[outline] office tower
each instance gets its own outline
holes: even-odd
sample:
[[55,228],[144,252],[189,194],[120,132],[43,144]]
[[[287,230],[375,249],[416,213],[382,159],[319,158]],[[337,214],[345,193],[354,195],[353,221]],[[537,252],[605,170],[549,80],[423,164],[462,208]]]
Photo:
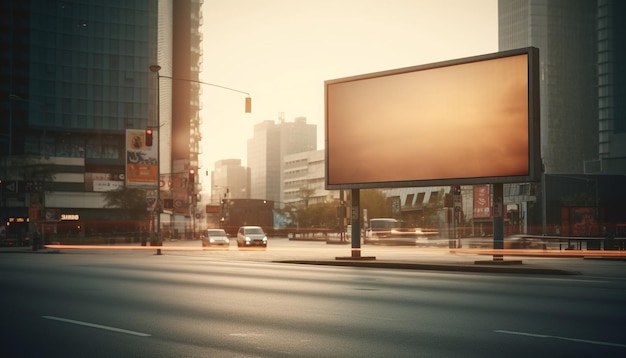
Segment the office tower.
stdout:
[[597,26],[598,70],[598,117],[599,143],[597,159],[586,162],[586,172],[593,173],[612,174],[623,175],[626,171],[626,100],[626,47],[622,44],[626,36],[626,24],[623,20],[626,16],[626,2],[613,0],[598,0]]
[[249,139],[247,143],[247,160],[250,171],[250,199],[265,199],[277,202],[282,202],[283,188],[284,156],[291,154],[316,150],[317,137],[316,126],[306,122],[306,118],[302,117],[295,118],[293,122],[287,122],[281,117],[278,122],[270,121],[264,121],[254,126],[253,138]]
[[[201,136],[199,112],[201,108],[200,97],[202,86],[199,77],[202,54],[201,50],[202,0],[159,0],[159,31],[157,64],[161,67],[159,74],[159,96],[161,139],[166,150],[161,156],[161,195],[164,213],[161,219],[165,220],[164,227],[174,228],[179,232],[194,230],[194,213],[199,213],[197,208],[199,187],[198,160]],[[190,180],[195,175],[195,181]]]
[[[528,204],[529,212],[521,216],[528,218],[530,224],[541,226],[539,233],[580,236],[577,227],[589,228],[581,235],[596,236],[615,230],[617,223],[623,222],[624,178],[626,171],[626,105],[623,99],[626,93],[626,48],[622,45],[626,34],[626,25],[623,20],[626,16],[625,2],[613,0],[499,0],[499,50],[531,46],[539,48],[540,58],[541,151],[545,172],[537,192],[537,202]],[[526,202],[515,202],[524,206]],[[588,223],[582,223],[583,216]]]
[[514,1],[500,0],[499,5],[499,51],[530,46],[539,48],[540,58],[541,152],[547,173],[583,173],[584,161],[594,158],[597,152],[597,132],[596,65],[596,0],[581,1],[541,0]]
[[216,161],[214,169],[211,173],[211,203],[219,203],[221,199],[225,198],[240,199],[247,199],[249,190],[248,187],[248,172],[247,168],[243,167],[240,159],[225,159],[225,160]]
[[499,0],[499,49],[504,50],[529,46],[538,47],[540,52],[541,149],[547,174],[623,174],[626,170],[626,106],[622,99],[626,90],[626,49],[620,44],[626,34],[626,26],[621,20],[626,14],[626,7],[623,2],[611,0],[578,0],[574,1],[554,0]]
[[[35,183],[40,186],[17,189],[2,195],[2,220],[13,217],[56,222],[45,229],[61,234],[66,226],[83,234],[102,229],[91,222],[121,221],[129,218],[128,211],[105,207],[104,192],[122,187],[127,183],[127,130],[136,130],[142,134],[148,128],[155,130],[155,145],[159,144],[161,173],[173,173],[172,162],[186,159],[187,167],[197,165],[197,91],[191,83],[182,81],[190,90],[177,88],[165,76],[197,79],[200,37],[198,33],[201,0],[138,0],[116,1],[78,0],[54,1],[4,1],[0,5],[0,27],[3,39],[0,43],[0,116],[4,125],[0,126],[3,165],[1,170],[3,182]],[[27,174],[29,160],[48,171],[45,177],[36,178]],[[160,81],[149,69],[151,65],[162,66]],[[186,151],[176,145],[181,141],[187,144]]]
[[334,199],[339,200],[339,191],[329,191],[325,189],[325,150],[315,150],[302,152],[286,155],[284,161],[283,185],[284,189],[283,196],[283,203],[293,205],[300,207],[306,207],[310,205],[322,204]]

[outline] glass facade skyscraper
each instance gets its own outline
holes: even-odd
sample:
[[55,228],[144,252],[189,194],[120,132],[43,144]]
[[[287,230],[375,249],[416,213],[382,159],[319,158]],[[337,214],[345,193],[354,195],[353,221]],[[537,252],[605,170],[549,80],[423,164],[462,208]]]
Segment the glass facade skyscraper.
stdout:
[[[75,230],[84,232],[90,229],[80,224],[93,220],[123,220],[129,217],[125,210],[106,208],[103,192],[125,186],[127,156],[126,130],[133,129],[159,128],[157,141],[160,151],[160,179],[154,185],[174,182],[175,165],[182,167],[178,171],[186,176],[189,168],[197,168],[199,89],[192,81],[198,79],[200,56],[200,7],[203,0],[66,0],[60,1],[28,0],[0,2],[0,117],[0,143],[2,162],[0,178],[6,183],[19,182],[15,190],[3,185],[0,220],[15,217],[43,220],[57,221],[56,228],[46,230],[62,230],[62,217],[76,219]],[[177,187],[173,185],[160,185],[164,198],[172,198]],[[22,187],[35,179],[44,184],[36,190]],[[30,176],[34,167],[44,168],[45,173],[36,178]],[[152,64],[161,66],[160,79],[149,69]],[[186,79],[175,87],[173,77]],[[174,110],[174,103],[185,103]],[[185,197],[190,193],[185,186]]]
[[498,0],[499,28],[499,50],[533,46],[539,48],[540,58],[541,151],[545,172],[542,181],[537,187],[536,203],[524,196],[513,203],[529,210],[520,217],[527,218],[530,230],[544,234],[581,236],[578,227],[586,227],[583,235],[596,236],[612,233],[623,235],[625,188],[626,158],[626,75],[626,48],[623,44],[626,33],[626,26],[622,20],[626,17],[626,2],[613,0]]
[[528,46],[538,47],[540,54],[541,149],[547,174],[622,174],[626,172],[626,113],[623,99],[626,92],[626,48],[620,45],[626,35],[626,27],[621,20],[626,14],[626,6],[623,2],[614,0],[500,0],[498,4],[499,22],[499,51]]
[[[2,3],[3,36],[8,37],[2,44],[1,89],[3,96],[1,111],[3,119],[13,117],[12,154],[39,154],[52,157],[84,157],[87,165],[93,159],[105,159],[114,161],[123,154],[121,137],[110,137],[105,134],[119,134],[127,128],[146,128],[150,105],[148,65],[156,56],[157,6],[155,1],[119,1],[115,2],[87,1],[31,1]],[[5,139],[12,133],[3,133]]]

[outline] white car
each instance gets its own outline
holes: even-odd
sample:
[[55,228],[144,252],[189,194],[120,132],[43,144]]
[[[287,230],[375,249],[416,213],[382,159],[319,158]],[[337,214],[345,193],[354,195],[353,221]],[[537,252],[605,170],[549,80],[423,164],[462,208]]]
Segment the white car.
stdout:
[[252,247],[254,246],[267,247],[267,237],[262,228],[258,226],[243,226],[239,228],[237,235],[237,243],[238,247]]
[[207,247],[220,245],[227,246],[229,245],[230,241],[226,232],[222,229],[208,229],[201,235],[202,246]]

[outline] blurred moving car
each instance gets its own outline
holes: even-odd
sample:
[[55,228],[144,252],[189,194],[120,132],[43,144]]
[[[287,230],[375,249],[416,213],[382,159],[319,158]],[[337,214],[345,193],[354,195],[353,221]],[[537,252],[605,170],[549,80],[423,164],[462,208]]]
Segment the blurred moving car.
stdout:
[[504,249],[537,249],[546,250],[547,244],[545,240],[538,238],[520,235],[514,235],[504,238]]
[[437,237],[439,233],[435,231],[422,231],[422,229],[417,227],[404,227],[403,222],[392,218],[374,218],[369,220],[369,228],[365,233],[364,244],[395,245],[416,245],[429,246],[435,244],[435,241],[429,239]]
[[217,245],[224,246],[228,246],[230,242],[227,234],[224,229],[207,229],[201,236],[202,246],[204,247],[219,246]]
[[267,237],[262,228],[258,226],[243,226],[239,228],[237,235],[237,243],[238,247],[247,247],[258,246],[267,247]]
[[[536,249],[543,250],[547,249],[547,241],[541,238],[530,236],[532,235],[513,235],[503,238],[503,249]],[[494,240],[493,237],[482,237],[478,238],[472,238],[469,242],[469,248],[493,248],[494,244]]]
[[425,246],[436,245],[439,241],[430,239],[438,235],[438,232],[424,232],[419,228],[413,228],[411,229],[393,229],[385,231],[366,232],[366,236],[364,240],[364,244],[391,245],[416,245]]

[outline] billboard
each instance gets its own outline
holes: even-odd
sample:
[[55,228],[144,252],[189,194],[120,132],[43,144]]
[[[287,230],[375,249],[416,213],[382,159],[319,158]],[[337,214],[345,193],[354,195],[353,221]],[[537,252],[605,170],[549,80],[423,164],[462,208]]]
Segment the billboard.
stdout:
[[131,129],[127,129],[126,134],[126,171],[125,175],[127,187],[157,188],[158,172],[158,132],[155,131],[153,135],[153,142],[151,146],[146,145],[145,130]]
[[326,189],[463,185],[538,181],[540,172],[539,131],[538,48],[526,48],[462,59],[325,81],[325,96]]

